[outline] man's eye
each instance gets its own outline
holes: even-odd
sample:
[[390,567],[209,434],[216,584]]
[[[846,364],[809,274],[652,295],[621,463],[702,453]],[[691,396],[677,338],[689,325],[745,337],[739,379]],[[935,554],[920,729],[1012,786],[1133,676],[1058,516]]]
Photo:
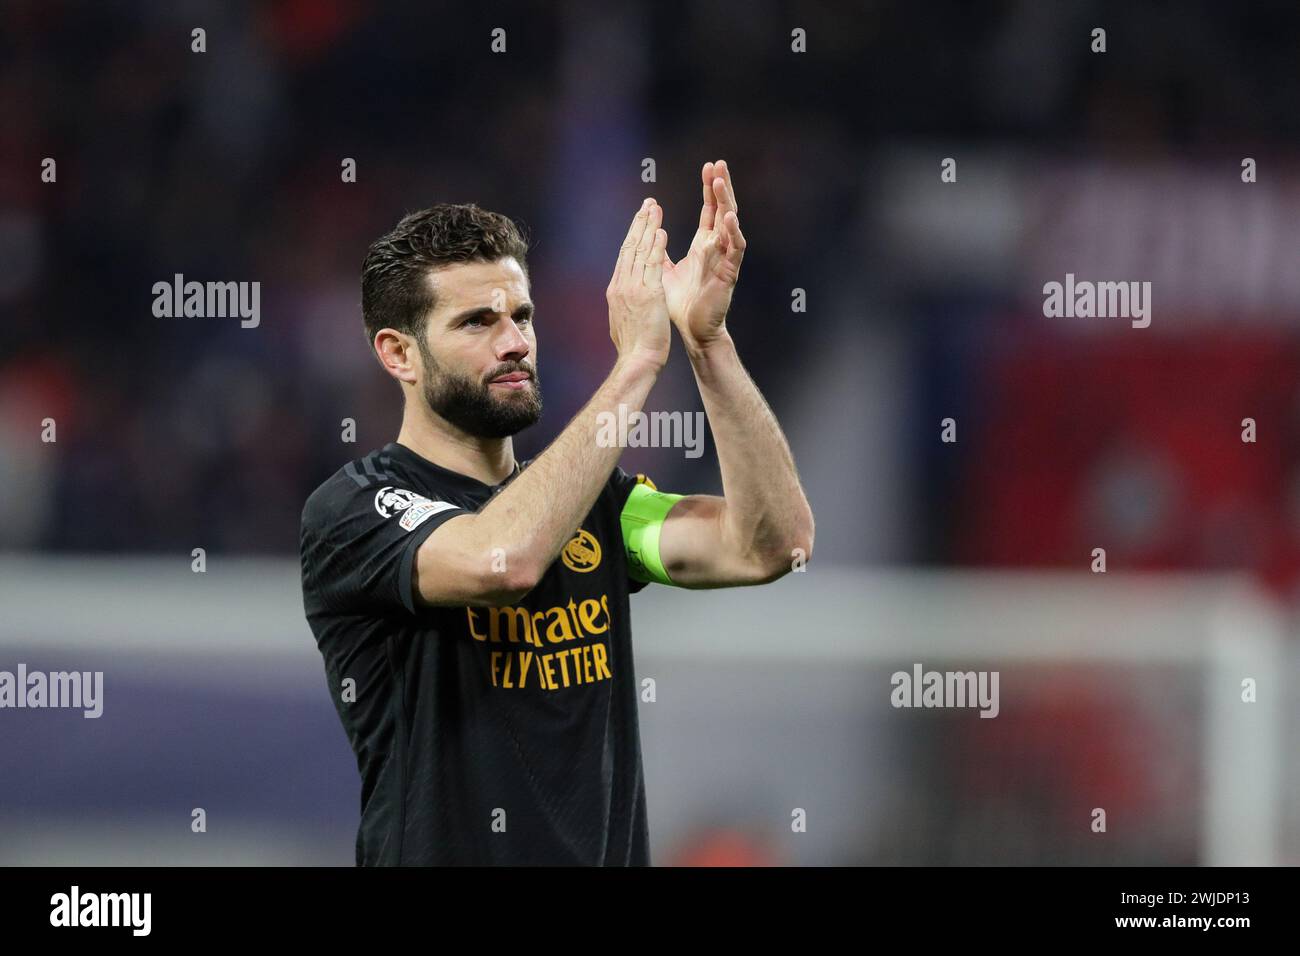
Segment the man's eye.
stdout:
[[530,316],[523,316],[516,320],[517,324],[531,324],[532,320]]
[[481,325],[482,321],[481,317],[474,316],[468,319],[462,324],[465,326],[469,326],[472,324],[476,324]]

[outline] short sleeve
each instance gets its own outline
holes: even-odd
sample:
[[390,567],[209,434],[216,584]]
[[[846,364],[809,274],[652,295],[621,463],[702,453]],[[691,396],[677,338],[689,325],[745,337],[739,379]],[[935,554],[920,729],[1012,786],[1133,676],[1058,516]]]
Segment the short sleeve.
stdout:
[[309,498],[302,515],[301,545],[304,597],[309,615],[314,608],[339,612],[416,610],[411,577],[414,559],[420,545],[442,524],[467,510],[451,502],[438,500],[397,486],[360,486],[347,477],[332,479]]

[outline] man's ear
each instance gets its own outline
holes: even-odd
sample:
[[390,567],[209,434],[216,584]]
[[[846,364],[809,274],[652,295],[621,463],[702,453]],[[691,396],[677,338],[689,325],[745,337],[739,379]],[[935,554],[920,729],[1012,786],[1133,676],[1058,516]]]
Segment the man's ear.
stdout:
[[410,384],[418,382],[421,370],[418,346],[411,336],[390,328],[383,328],[376,333],[373,345],[376,357],[387,373],[400,382]]

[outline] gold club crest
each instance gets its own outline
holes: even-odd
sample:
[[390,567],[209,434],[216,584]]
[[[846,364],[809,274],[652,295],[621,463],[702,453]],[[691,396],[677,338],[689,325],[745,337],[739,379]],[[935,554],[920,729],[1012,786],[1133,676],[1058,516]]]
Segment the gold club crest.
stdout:
[[585,530],[580,528],[561,551],[561,559],[568,568],[576,572],[590,572],[598,566],[601,556],[600,545],[594,536]]

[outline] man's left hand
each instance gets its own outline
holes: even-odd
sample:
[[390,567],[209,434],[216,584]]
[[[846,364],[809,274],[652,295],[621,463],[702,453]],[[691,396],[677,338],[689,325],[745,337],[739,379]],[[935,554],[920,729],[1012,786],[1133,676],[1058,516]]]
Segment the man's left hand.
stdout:
[[702,172],[703,202],[698,228],[687,254],[675,264],[665,255],[662,277],[670,318],[678,330],[688,351],[702,351],[726,335],[725,323],[746,245],[739,223],[737,204],[728,166],[724,161],[705,163]]

